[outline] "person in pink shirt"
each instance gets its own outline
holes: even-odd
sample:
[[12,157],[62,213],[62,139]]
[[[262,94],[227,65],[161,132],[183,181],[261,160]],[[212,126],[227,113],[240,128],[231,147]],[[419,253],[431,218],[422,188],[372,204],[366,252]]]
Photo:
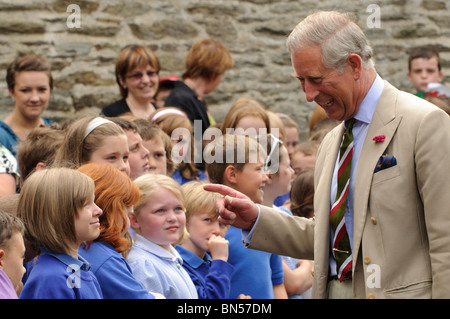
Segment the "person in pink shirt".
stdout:
[[25,247],[23,237],[25,227],[20,219],[7,213],[0,211],[0,299],[17,299],[22,287],[22,283],[21,280],[25,272],[23,264],[25,253]]

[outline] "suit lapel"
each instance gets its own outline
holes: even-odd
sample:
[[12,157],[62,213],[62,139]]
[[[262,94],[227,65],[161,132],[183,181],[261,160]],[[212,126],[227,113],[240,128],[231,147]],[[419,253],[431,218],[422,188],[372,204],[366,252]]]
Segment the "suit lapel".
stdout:
[[[355,188],[359,194],[355,194],[354,207],[353,259],[354,266],[356,264],[357,256],[361,243],[363,230],[366,219],[368,203],[373,174],[378,160],[390,143],[403,117],[397,116],[395,111],[398,93],[396,89],[387,82],[385,82],[385,86],[378,102],[365,139],[359,159],[355,183]],[[384,142],[374,142],[373,138],[384,134],[385,138]]]

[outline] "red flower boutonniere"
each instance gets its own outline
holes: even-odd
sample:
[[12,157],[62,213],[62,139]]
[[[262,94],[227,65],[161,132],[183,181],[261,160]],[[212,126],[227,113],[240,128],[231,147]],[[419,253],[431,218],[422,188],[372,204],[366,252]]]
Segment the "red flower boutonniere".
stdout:
[[384,142],[385,138],[385,135],[381,135],[379,136],[375,136],[373,139],[373,141],[378,142]]

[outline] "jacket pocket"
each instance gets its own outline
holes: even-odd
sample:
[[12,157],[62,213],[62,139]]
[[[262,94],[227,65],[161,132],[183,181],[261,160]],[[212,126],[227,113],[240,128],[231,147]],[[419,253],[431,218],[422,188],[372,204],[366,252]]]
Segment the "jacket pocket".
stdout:
[[402,298],[409,299],[427,299],[431,298],[432,290],[432,281],[423,281],[421,282],[413,283],[409,285],[385,290],[386,298],[404,299]]
[[374,173],[372,183],[372,185],[376,185],[378,183],[394,178],[400,175],[399,165],[395,165],[386,169],[381,170],[376,173]]

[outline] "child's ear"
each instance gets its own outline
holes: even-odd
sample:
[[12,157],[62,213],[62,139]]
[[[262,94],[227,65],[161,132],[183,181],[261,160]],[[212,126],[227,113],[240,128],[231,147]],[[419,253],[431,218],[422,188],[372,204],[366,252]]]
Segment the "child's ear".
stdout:
[[2,249],[0,249],[0,269],[3,269],[3,258],[5,254],[4,250]]
[[38,162],[35,167],[36,172],[37,171],[45,168],[48,166],[43,162]]
[[265,183],[269,185],[273,182],[274,176],[276,174],[268,173],[264,175],[268,176],[267,177],[267,179]]
[[236,184],[237,182],[237,169],[232,165],[228,165],[225,170],[223,174],[224,185],[225,183],[225,186],[227,182],[232,184]]
[[130,226],[134,229],[136,230],[139,229],[139,223],[135,214],[136,213],[128,213],[128,217],[130,221]]

